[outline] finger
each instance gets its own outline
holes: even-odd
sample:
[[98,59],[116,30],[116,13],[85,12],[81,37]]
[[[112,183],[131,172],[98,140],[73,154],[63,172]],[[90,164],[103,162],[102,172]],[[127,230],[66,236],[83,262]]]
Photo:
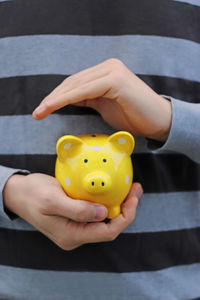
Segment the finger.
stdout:
[[60,216],[71,219],[77,222],[89,222],[100,221],[106,218],[107,214],[107,209],[105,206],[87,201],[77,199],[73,199],[69,197],[63,192],[63,195],[60,196],[56,195],[55,199],[52,199],[48,204],[45,210],[45,214],[50,215],[55,215]]
[[[44,103],[49,99],[52,97],[57,96],[63,93],[63,92],[67,92],[81,85],[90,81],[95,80],[101,77],[105,76],[109,73],[109,69],[106,66],[105,62],[99,64],[92,67],[86,69],[70,76],[69,76],[64,80],[49,94],[42,100],[39,106]],[[33,116],[35,116],[35,114],[33,111]]]
[[[128,225],[135,219],[136,210],[138,203],[138,202],[141,197],[143,193],[143,191],[142,187],[140,183],[133,183],[133,184],[130,191],[123,204],[122,203],[121,211],[122,211],[118,218],[114,219],[111,220],[110,224],[114,224],[116,221],[117,219],[117,224],[120,223],[120,218],[122,222],[125,221],[125,224],[127,220],[129,224]],[[124,228],[127,227],[126,225]]]
[[38,229],[42,232],[64,250],[71,250],[81,245],[86,243],[90,243],[110,241],[116,238],[116,237],[134,218],[137,205],[138,199],[142,194],[142,189],[140,184],[134,184],[122,209],[122,213],[123,217],[121,215],[117,218],[112,220],[110,223],[106,224],[102,222],[94,223],[78,223],[63,217],[58,217],[46,216],[46,219],[44,219],[44,225]]
[[110,76],[105,76],[103,77],[78,87],[70,91],[54,97],[54,98],[49,99],[40,105],[33,113],[33,117],[38,120],[40,120],[44,118],[54,111],[59,109],[67,105],[72,104],[88,99],[96,98],[104,95],[110,90],[109,77]]
[[[143,189],[141,184],[137,182],[134,182],[132,185],[130,190],[126,198],[128,198],[134,196],[135,196],[140,199],[143,193]],[[126,199],[125,200],[126,202]]]
[[122,208],[122,213],[118,217],[113,219],[107,224],[103,222],[85,224],[81,224],[78,229],[76,224],[71,223],[74,239],[77,244],[91,243],[100,242],[111,241],[115,239],[127,226],[131,224],[135,217],[138,200],[141,196],[143,192],[141,185],[138,182],[132,185],[132,189]]
[[101,68],[95,71],[91,71],[88,73],[84,75],[79,73],[74,75],[72,75],[65,79],[60,86],[59,86],[54,90],[53,90],[51,94],[50,94],[42,100],[42,103],[44,103],[52,98],[52,97],[62,95],[60,94],[66,93],[80,86],[89,82],[91,82],[100,78],[108,75],[109,73],[109,71],[108,70],[104,68]]
[[116,231],[116,236],[121,232],[129,225],[132,223],[135,218],[137,205],[138,205],[138,202],[141,197],[143,193],[143,191],[142,186],[138,183],[134,183],[132,186],[130,191],[126,199],[123,204],[121,209],[122,211],[120,215],[116,218],[113,219],[106,225],[110,226],[111,231],[114,230],[114,234]]
[[[46,236],[51,240],[57,245],[64,250],[71,250],[81,245],[74,242],[73,233],[70,229],[70,223],[73,222],[66,218],[58,216],[55,216],[43,215],[42,218],[40,216],[39,222],[30,222],[33,226]],[[78,224],[82,224],[84,223],[80,223]]]

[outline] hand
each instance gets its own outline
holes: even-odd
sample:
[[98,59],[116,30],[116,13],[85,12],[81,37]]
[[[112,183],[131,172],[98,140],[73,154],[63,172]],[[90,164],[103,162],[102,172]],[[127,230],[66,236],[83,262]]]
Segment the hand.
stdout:
[[140,183],[134,183],[126,200],[122,206],[122,212],[117,218],[113,219],[108,223],[100,222],[96,222],[102,220],[107,216],[107,211],[105,207],[87,201],[71,199],[66,195],[58,181],[53,177],[38,173],[25,176],[17,174],[10,177],[5,185],[3,193],[4,204],[8,209],[21,217],[31,224],[64,250],[71,250],[78,247],[83,244],[114,240],[122,230],[126,228],[133,220],[135,216],[138,200],[142,194],[142,189]]
[[98,111],[106,122],[107,122],[113,127],[120,130],[126,130],[130,132],[134,135],[138,135],[161,141],[165,141],[168,136],[171,124],[171,102],[160,96],[134,74],[118,59],[109,59],[98,65],[82,71],[67,78],[46,97],[43,100],[37,109],[33,113],[33,117],[37,120],[43,119],[54,111],[69,104],[91,107]]

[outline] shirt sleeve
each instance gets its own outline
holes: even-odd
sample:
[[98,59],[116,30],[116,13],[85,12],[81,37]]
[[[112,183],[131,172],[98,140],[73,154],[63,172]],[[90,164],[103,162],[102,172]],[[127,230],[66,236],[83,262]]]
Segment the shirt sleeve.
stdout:
[[12,220],[18,217],[16,215],[10,211],[4,206],[3,201],[3,190],[6,183],[10,176],[14,175],[15,174],[21,174],[26,175],[30,174],[30,172],[26,170],[16,169],[15,168],[11,168],[3,166],[0,165],[0,211],[5,217],[10,219],[11,220]]
[[172,122],[170,132],[168,138],[165,143],[157,143],[151,140],[148,141],[148,147],[152,150],[158,150],[156,151],[163,150],[172,151],[184,154],[194,161],[200,164],[200,104],[192,103],[185,102],[168,96],[162,96],[171,101],[172,107]]

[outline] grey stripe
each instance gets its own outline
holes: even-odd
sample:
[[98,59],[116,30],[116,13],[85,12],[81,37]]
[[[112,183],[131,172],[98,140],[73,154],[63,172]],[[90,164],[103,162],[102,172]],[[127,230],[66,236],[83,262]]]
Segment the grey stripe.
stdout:
[[200,191],[195,192],[181,192],[149,194],[144,194],[140,200],[138,206],[135,221],[124,231],[129,233],[134,232],[154,232],[174,230],[188,229],[193,228],[200,226]]
[[179,2],[188,3],[192,5],[200,6],[200,1],[198,0],[175,0],[173,1]]
[[[46,119],[39,121],[34,120],[31,115],[5,116],[0,116],[0,134],[1,138],[0,149],[0,154],[56,154],[56,142],[61,136],[67,134],[76,135],[90,133],[101,133],[110,134],[116,131],[104,122],[102,118],[97,115],[78,115],[80,116],[72,115],[60,115],[54,114],[47,117]],[[144,138],[137,138],[136,141],[135,153],[148,151],[146,146],[146,142]],[[13,137],[17,137],[17,144],[13,139]],[[78,126],[73,125],[78,121]],[[40,141],[46,141],[43,143]]]
[[[184,192],[152,194],[144,194],[140,200],[137,210],[135,221],[123,232],[130,233],[155,232],[173,230],[177,230],[194,228],[200,226],[200,191],[198,192]],[[7,218],[0,211],[0,227],[19,230],[35,230],[34,228],[23,220],[22,219],[18,219],[11,221]]]
[[176,77],[196,81],[200,81],[200,68],[196,68],[200,55],[200,45],[194,42],[182,39],[154,36],[127,35],[119,36],[92,36],[66,35],[33,35],[31,36],[25,36],[2,38],[0,40],[0,77],[6,77],[43,74],[72,74],[103,61],[108,58],[115,57],[120,59],[134,72],[138,74],[156,75]]
[[167,300],[188,299],[194,298],[200,296],[200,287],[199,283],[200,269],[200,264],[192,264],[192,265],[173,267],[157,271],[130,273],[123,273],[119,274],[115,273],[76,272],[69,272],[45,271],[24,269],[0,266],[0,297],[4,299],[23,300],[52,300],[56,299],[63,300],[73,300],[71,299],[81,300],[85,299],[90,300],[103,300],[107,299],[114,300],[130,300],[134,299],[141,300],[149,299],[147,300],[163,299]]

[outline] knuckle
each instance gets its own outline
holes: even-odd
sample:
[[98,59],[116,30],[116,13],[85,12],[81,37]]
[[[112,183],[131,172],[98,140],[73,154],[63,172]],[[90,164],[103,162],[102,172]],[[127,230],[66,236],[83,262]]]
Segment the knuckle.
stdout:
[[59,246],[62,250],[69,251],[73,250],[79,246],[64,245],[60,245],[62,246]]
[[134,215],[130,214],[132,215],[127,216],[129,215],[124,216],[121,224],[121,230],[123,230],[131,224],[134,219]]
[[77,232],[74,232],[73,237],[73,245],[81,245],[85,243],[85,242],[81,236],[79,232],[75,231]]
[[133,213],[126,218],[125,217],[125,221],[124,221],[126,226],[129,226],[134,220],[135,219],[136,211],[133,212]]
[[123,224],[123,229],[124,229],[130,225],[133,221],[134,220],[134,216],[133,215],[125,218],[124,217]]
[[63,83],[73,83],[76,78],[76,77],[75,73],[74,75],[68,76],[68,77],[64,79]]
[[117,70],[114,70],[111,75],[111,79],[110,80],[112,81],[112,85],[118,85],[124,78],[122,74],[122,73]]
[[113,235],[109,237],[109,241],[114,241],[118,235]]
[[85,222],[89,221],[94,220],[95,212],[94,208],[89,204],[85,203],[81,203],[77,208],[75,212],[75,220],[79,222]]
[[88,89],[88,83],[86,83],[83,85],[80,84],[77,88],[77,90],[81,93],[82,97],[84,97],[86,100],[88,98],[89,100],[90,96],[90,91]]
[[79,207],[79,208],[75,213],[75,220],[79,221],[80,222],[84,221],[86,218],[86,212],[84,207],[83,206]]
[[63,250],[68,251],[72,250],[78,247],[78,245],[75,245],[71,240],[71,243],[69,243],[69,241],[65,239],[61,238],[61,239],[56,242],[56,243],[59,247],[60,248]]
[[127,219],[125,219],[124,222],[124,228],[128,227],[132,222],[134,220],[131,218]]
[[40,213],[44,214],[49,212],[53,210],[54,209],[54,205],[52,199],[52,195],[49,194],[48,191],[42,191],[41,194],[41,199],[39,203],[39,209]]
[[107,60],[108,63],[114,66],[119,66],[123,65],[123,63],[120,59],[116,58],[111,58]]
[[107,237],[107,241],[114,241],[117,237],[117,236],[120,234],[115,232],[115,231],[110,231]]
[[56,243],[59,247],[60,248],[63,250],[67,250],[68,248],[64,242],[60,241],[61,242],[56,242]]
[[44,104],[47,111],[50,112],[53,110],[53,103],[49,101],[49,100],[48,98],[45,102],[44,100]]
[[66,77],[62,82],[61,84],[63,85],[65,83],[70,81],[72,76],[73,75]]

